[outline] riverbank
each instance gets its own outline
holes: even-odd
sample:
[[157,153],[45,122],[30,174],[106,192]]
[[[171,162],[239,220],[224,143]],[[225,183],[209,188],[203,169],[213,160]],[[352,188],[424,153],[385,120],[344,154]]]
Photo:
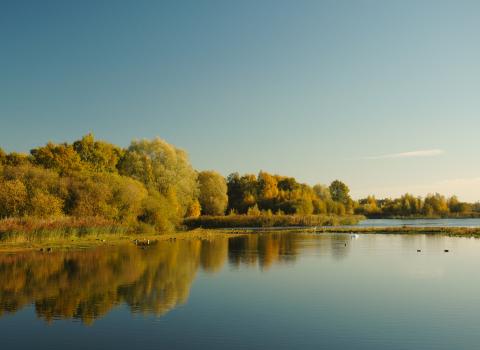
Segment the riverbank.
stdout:
[[[28,250],[51,250],[86,249],[98,246],[131,243],[138,239],[141,245],[148,241],[153,242],[169,240],[198,239],[206,240],[222,237],[270,232],[308,234],[320,235],[324,233],[334,233],[347,234],[351,233],[366,234],[426,234],[430,235],[439,234],[455,236],[480,238],[480,227],[464,227],[446,226],[426,227],[404,226],[362,227],[306,225],[308,221],[302,221],[303,225],[267,227],[263,226],[249,227],[193,228],[188,230],[160,233],[150,230],[137,231],[142,228],[130,228],[114,225],[110,222],[97,219],[86,219],[63,218],[52,220],[24,219],[10,219],[0,220],[0,252],[12,252]],[[202,217],[214,223],[219,223],[218,217]],[[307,217],[299,217],[295,224]],[[226,220],[220,223],[233,222],[230,216],[230,220]],[[257,222],[251,219],[250,224]],[[339,219],[348,219],[341,216]],[[242,219],[248,217],[242,215]],[[258,220],[260,217],[252,217]]]
[[134,244],[136,239],[138,246],[144,246],[149,241],[151,245],[161,241],[194,240],[210,240],[218,238],[223,238],[235,236],[241,236],[247,234],[246,232],[229,232],[218,230],[212,230],[196,229],[189,231],[180,231],[171,233],[159,234],[131,234],[125,233],[115,234],[101,233],[82,236],[67,237],[47,240],[23,241],[0,241],[0,253],[12,253],[31,250],[40,250],[46,252],[62,250],[87,249],[102,246],[112,246],[129,243]]

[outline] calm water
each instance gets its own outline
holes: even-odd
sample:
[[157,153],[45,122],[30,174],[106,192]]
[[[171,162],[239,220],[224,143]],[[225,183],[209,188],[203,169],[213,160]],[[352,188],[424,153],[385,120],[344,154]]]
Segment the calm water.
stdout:
[[358,225],[354,225],[353,227],[399,227],[403,226],[424,227],[480,227],[480,218],[461,218],[459,219],[369,219],[361,221]]
[[478,327],[480,311],[480,281],[476,278],[480,264],[480,239],[417,235],[362,235],[355,239],[346,234],[299,234],[278,232],[209,241],[187,241],[163,242],[144,250],[130,244],[112,248],[104,247],[85,251],[0,255],[0,338],[3,349],[357,349],[477,349],[480,342]]

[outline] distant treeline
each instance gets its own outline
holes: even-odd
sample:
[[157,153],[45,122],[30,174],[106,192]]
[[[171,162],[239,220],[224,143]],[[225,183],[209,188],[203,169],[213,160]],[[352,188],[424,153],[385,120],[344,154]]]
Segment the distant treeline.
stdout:
[[[226,178],[214,171],[196,171],[191,165],[185,152],[160,139],[132,141],[129,147],[123,148],[104,141],[96,140],[91,133],[74,142],[57,144],[50,142],[43,146],[31,150],[30,154],[6,153],[0,149],[0,218],[81,218],[83,227],[89,227],[88,217],[93,223],[106,222],[132,228],[140,232],[173,230],[183,223],[184,219],[205,216],[222,216],[228,214],[233,221],[238,221],[238,215],[276,217],[275,222],[296,222],[298,219],[279,220],[278,215],[303,216],[321,215],[322,218],[308,219],[319,222],[327,216],[361,214],[369,216],[440,216],[473,214],[479,212],[479,206],[460,202],[454,197],[447,199],[439,195],[433,195],[423,199],[407,195],[395,200],[377,200],[372,197],[358,201],[351,200],[347,184],[337,180],[326,186],[320,184],[311,186],[297,182],[294,178],[261,172],[257,175],[233,173]],[[261,222],[269,222],[274,219],[268,219]]]
[[392,218],[403,218],[426,217],[430,218],[443,217],[480,217],[480,203],[468,203],[459,201],[457,197],[453,196],[448,198],[440,194],[428,194],[425,198],[414,196],[410,194],[406,194],[397,199],[384,199],[378,200],[372,196],[359,200],[356,206],[355,212],[371,218],[383,218],[387,217]]

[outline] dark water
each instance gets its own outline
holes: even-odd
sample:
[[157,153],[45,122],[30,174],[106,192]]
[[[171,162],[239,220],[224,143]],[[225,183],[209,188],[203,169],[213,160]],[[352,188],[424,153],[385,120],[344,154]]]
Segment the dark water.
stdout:
[[460,218],[458,219],[369,219],[361,221],[358,225],[354,225],[353,227],[399,227],[403,226],[416,227],[480,227],[480,218]]
[[128,245],[111,248],[105,247],[84,251],[0,255],[0,338],[2,349],[477,349],[480,342],[478,327],[480,311],[480,283],[477,278],[480,261],[480,240],[442,236],[408,235],[361,235],[357,238],[344,234],[326,234],[263,233],[227,239],[163,242],[144,250]]

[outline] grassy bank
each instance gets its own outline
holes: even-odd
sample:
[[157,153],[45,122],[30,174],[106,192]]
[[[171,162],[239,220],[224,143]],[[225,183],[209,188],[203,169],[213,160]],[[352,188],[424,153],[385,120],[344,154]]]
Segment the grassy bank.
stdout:
[[8,219],[0,220],[0,252],[15,252],[19,251],[44,249],[54,250],[77,249],[85,249],[103,245],[116,245],[131,242],[136,239],[143,243],[148,240],[153,243],[158,241],[198,239],[207,240],[244,233],[223,232],[219,230],[210,230],[196,229],[188,231],[183,231],[156,233],[150,230],[140,233],[136,233],[136,228],[130,229],[126,227],[115,225],[110,222],[95,218],[85,219],[62,218],[53,220],[23,219]]
[[354,225],[364,218],[362,215],[349,215],[345,216],[329,215],[260,215],[256,216],[240,215],[230,215],[226,216],[203,216],[196,218],[189,218],[184,220],[184,225],[191,229],[200,227],[205,228],[237,228],[260,227],[302,227],[325,226]]
[[12,218],[0,220],[0,242],[10,242],[14,243],[31,242],[52,241],[77,238],[89,236],[126,234],[128,232],[128,228],[105,219],[93,217],[87,218],[62,217],[53,219],[23,218]]

